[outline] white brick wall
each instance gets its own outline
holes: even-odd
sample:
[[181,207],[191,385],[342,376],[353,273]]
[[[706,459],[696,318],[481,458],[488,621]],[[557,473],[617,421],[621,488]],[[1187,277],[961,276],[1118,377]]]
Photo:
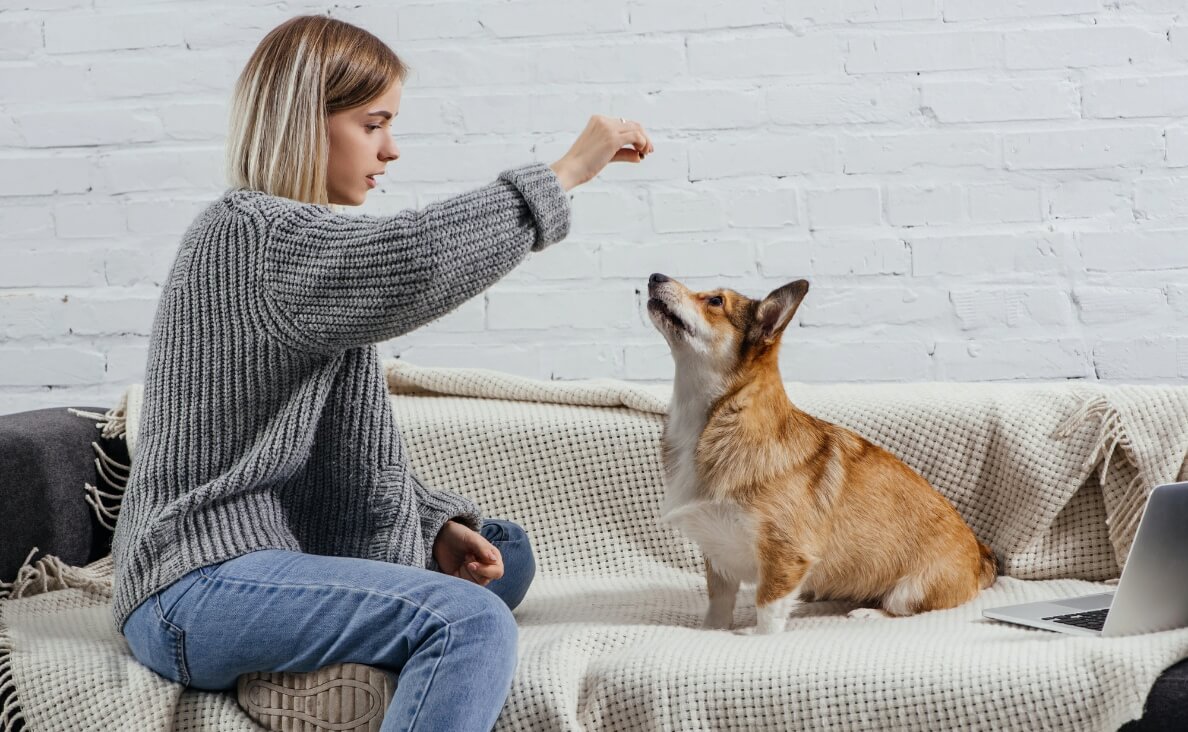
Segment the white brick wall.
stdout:
[[670,379],[671,358],[642,311],[646,277],[658,270],[705,288],[722,284],[756,297],[792,278],[809,277],[814,288],[785,342],[782,364],[789,380],[920,380],[1099,379],[1162,383],[1188,378],[1188,12],[1185,0],[487,0],[318,2],[130,0],[0,0],[0,412],[73,404],[110,405],[129,381],[141,380],[154,305],[180,236],[197,211],[223,189],[221,161],[230,86],[260,36],[293,13],[324,12],[363,25],[391,44],[414,67],[395,132],[404,154],[363,210],[377,215],[428,203],[489,180],[504,166],[559,157],[592,112],[638,118],[651,130],[658,151],[641,166],[617,166],[575,193],[572,235],[454,313],[380,349],[425,364],[493,366],[538,377]]

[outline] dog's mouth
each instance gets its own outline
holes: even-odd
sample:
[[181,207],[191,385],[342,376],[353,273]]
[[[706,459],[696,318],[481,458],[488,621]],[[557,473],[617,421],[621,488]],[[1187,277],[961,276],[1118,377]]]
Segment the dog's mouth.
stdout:
[[663,300],[655,297],[650,297],[647,304],[649,312],[658,315],[664,320],[668,322],[675,330],[689,334],[691,333],[689,327],[680,317],[675,314]]

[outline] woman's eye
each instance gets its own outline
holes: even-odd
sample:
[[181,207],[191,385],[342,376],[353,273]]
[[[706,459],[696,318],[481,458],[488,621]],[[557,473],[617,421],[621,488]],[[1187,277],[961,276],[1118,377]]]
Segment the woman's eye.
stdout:
[[379,129],[380,125],[366,125],[367,129],[370,130]]
[[723,299],[719,296],[714,296],[708,299],[707,304],[713,307],[720,307],[723,303]]

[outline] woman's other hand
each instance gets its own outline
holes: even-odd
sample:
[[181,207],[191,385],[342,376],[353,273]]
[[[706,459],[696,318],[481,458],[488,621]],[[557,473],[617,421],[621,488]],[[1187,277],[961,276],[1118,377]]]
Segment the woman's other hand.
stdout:
[[551,166],[566,191],[589,181],[599,174],[609,162],[640,162],[655,149],[640,123],[622,118],[593,115],[586,127],[565,155]]
[[441,572],[470,581],[483,586],[503,576],[504,568],[502,558],[499,551],[479,533],[460,523],[452,520],[446,522],[437,535],[432,552]]

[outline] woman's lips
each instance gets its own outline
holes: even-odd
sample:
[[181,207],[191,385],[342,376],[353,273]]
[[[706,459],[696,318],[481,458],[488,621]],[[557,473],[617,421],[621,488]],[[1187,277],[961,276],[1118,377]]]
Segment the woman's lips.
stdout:
[[365,177],[370,188],[374,188],[377,184],[375,180],[370,175]]

